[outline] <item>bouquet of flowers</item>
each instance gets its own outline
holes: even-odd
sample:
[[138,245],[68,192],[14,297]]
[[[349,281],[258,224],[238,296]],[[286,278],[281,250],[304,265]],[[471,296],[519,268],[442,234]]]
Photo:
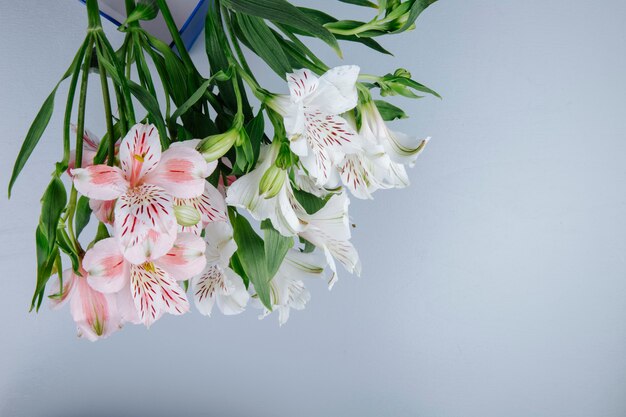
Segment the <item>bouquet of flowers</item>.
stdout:
[[[400,96],[416,98],[437,93],[412,79],[408,70],[400,69],[382,76],[363,74],[355,64],[330,68],[306,46],[306,38],[317,37],[341,55],[339,41],[357,42],[384,54],[390,54],[375,38],[410,30],[419,14],[436,0],[338,0],[372,10],[371,21],[339,20],[323,11],[295,6],[285,0],[215,0],[210,3],[205,25],[206,47],[210,77],[203,78],[184,47],[166,0],[125,0],[127,19],[119,29],[125,33],[123,44],[115,50],[103,32],[97,0],[86,0],[89,30],[73,61],[42,106],[24,140],[9,185],[9,193],[49,123],[60,82],[69,80],[59,160],[41,200],[42,210],[36,232],[37,280],[31,308],[38,310],[46,296],[54,308],[68,303],[80,336],[93,340],[106,337],[128,323],[151,325],[165,313],[180,315],[189,311],[191,298],[200,314],[210,315],[215,307],[225,315],[240,314],[249,304],[261,308],[261,318],[277,311],[280,325],[288,320],[291,309],[302,310],[310,298],[304,281],[323,278],[331,288],[337,280],[337,262],[351,273],[360,274],[359,256],[350,241],[351,229],[348,214],[349,198],[370,199],[376,190],[408,186],[407,166],[411,167],[428,140],[392,131],[386,123],[407,116],[400,108],[373,96]],[[107,131],[99,138],[86,129],[86,101],[89,82],[99,82]],[[260,57],[286,84],[283,93],[264,90],[245,58],[244,47]],[[174,50],[142,28],[142,22],[156,18],[160,12],[176,44]]]

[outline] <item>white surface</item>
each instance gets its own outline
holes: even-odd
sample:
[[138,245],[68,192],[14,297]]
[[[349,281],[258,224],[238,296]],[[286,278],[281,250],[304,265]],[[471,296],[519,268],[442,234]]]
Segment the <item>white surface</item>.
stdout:
[[[413,117],[398,126],[434,138],[411,175],[414,184],[407,190],[378,193],[374,202],[353,202],[354,240],[363,257],[364,273],[358,280],[344,273],[332,293],[312,283],[313,298],[307,311],[295,312],[286,326],[279,328],[274,317],[258,323],[255,310],[241,316],[205,318],[194,312],[182,318],[166,317],[149,330],[133,326],[96,345],[75,338],[69,311],[26,313],[34,282],[34,229],[38,216],[38,200],[48,180],[47,175],[60,152],[61,111],[56,111],[50,128],[19,181],[12,200],[0,199],[1,270],[0,416],[261,416],[590,417],[626,416],[626,242],[625,205],[626,59],[626,3],[619,1],[556,0],[552,1],[441,0],[421,16],[417,30],[383,42],[396,53],[396,59],[383,58],[359,46],[345,45],[346,58],[371,73],[383,73],[401,66],[411,69],[417,79],[438,90],[445,98],[401,103]],[[70,61],[84,34],[84,10],[74,1],[0,0],[0,114],[3,120],[0,183],[5,185],[23,136],[40,105]],[[100,101],[90,101],[89,127],[102,132]],[[258,66],[261,80],[275,91],[285,87],[265,67]],[[331,0],[312,1],[343,17],[350,7]],[[193,51],[195,61],[206,71],[201,41]],[[121,35],[110,29],[112,43],[119,44]]]

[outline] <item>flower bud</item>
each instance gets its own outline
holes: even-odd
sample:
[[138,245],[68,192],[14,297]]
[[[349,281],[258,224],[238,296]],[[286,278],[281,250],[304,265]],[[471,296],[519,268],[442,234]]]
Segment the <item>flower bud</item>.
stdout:
[[198,145],[196,149],[201,153],[207,162],[210,162],[218,159],[227,153],[238,141],[240,134],[239,129],[231,128],[227,132],[210,136],[202,140]]
[[277,165],[272,165],[263,175],[259,184],[259,191],[261,195],[266,199],[268,199],[276,196],[279,192],[283,186],[286,178],[286,171],[276,166]]
[[188,227],[193,226],[199,223],[201,219],[201,215],[197,209],[191,206],[183,205],[174,205],[174,213],[176,218],[179,225]]

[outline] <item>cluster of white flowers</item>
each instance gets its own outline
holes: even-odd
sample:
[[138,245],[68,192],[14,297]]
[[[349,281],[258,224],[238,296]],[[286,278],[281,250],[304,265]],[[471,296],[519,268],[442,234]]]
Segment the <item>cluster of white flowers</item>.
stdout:
[[[251,301],[263,310],[262,317],[277,310],[281,326],[288,320],[290,309],[303,309],[311,297],[304,284],[310,278],[326,278],[331,288],[337,279],[337,261],[350,273],[360,274],[359,256],[351,242],[351,229],[348,215],[349,193],[360,199],[370,198],[377,189],[406,187],[409,183],[405,168],[412,165],[426,142],[389,130],[373,101],[359,98],[356,85],[360,69],[355,66],[342,66],[329,70],[319,78],[306,68],[287,75],[290,95],[273,95],[265,104],[283,117],[286,136],[262,145],[256,167],[240,177],[213,175],[213,184],[207,180],[219,165],[233,166],[226,156],[217,160],[201,150],[198,139],[175,143],[163,152],[156,128],[151,125],[136,124],[118,145],[116,166],[92,164],[99,142],[91,133],[86,136],[81,168],[70,167],[69,173],[78,192],[90,199],[90,205],[97,219],[107,225],[111,236],[97,241],[82,257],[80,271],[66,270],[53,291],[52,303],[57,307],[69,300],[72,314],[81,334],[92,341],[107,336],[127,323],[142,323],[149,327],[165,313],[180,315],[189,311],[187,285],[199,312],[210,316],[215,304],[224,315],[240,314]],[[232,259],[238,248],[234,238],[228,207],[243,209],[258,221],[268,220],[280,235],[305,244],[303,249],[288,249],[270,282],[270,305],[259,302],[252,280],[241,276]],[[301,194],[313,196],[318,203],[317,207],[308,207],[302,200]]]

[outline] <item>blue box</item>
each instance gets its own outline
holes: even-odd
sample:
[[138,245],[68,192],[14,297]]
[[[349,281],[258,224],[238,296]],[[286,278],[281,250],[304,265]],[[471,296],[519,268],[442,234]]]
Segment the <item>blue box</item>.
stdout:
[[[189,51],[196,40],[203,30],[210,0],[177,0],[167,2],[182,39],[187,49]],[[124,0],[100,0],[99,3],[101,14],[104,18],[119,26],[124,22],[126,17]],[[150,33],[168,44],[172,47],[174,46],[172,38],[160,13],[155,20],[141,22],[142,26]],[[87,0],[79,0],[84,4]]]

